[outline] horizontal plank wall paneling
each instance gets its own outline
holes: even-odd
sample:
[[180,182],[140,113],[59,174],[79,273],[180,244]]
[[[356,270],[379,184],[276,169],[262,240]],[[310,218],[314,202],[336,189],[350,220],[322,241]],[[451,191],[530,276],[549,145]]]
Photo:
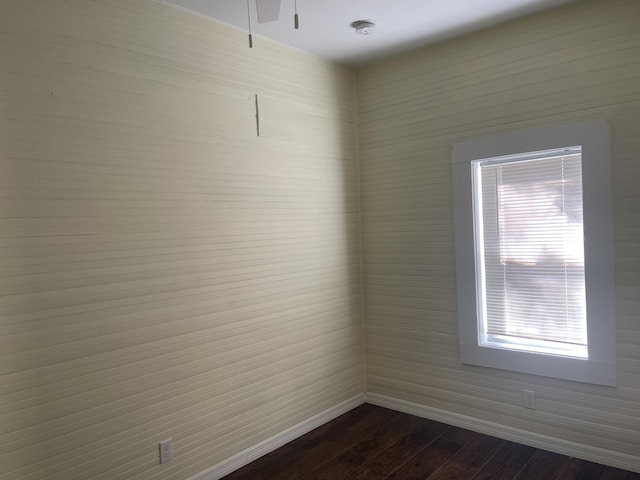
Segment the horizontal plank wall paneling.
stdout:
[[[256,37],[250,50],[245,32],[148,0],[7,0],[0,3],[0,439],[0,480],[183,480],[353,398],[364,391],[362,348],[354,83],[353,72]],[[159,466],[158,441],[173,438],[174,456],[172,462]],[[257,136],[256,99],[269,107],[261,121],[264,136]]]
[[[637,0],[581,1],[358,70],[363,246],[363,265],[368,393],[424,406],[428,410],[451,413],[452,418],[475,418],[484,423],[557,439],[556,444],[582,444],[591,452],[601,450],[620,454],[620,458],[637,459],[635,470],[640,470],[640,212],[640,6]],[[614,192],[618,387],[608,388],[461,365],[458,356],[450,144],[469,138],[517,128],[545,126],[592,118],[605,118],[611,124]],[[537,391],[537,411],[522,408],[522,389]]]

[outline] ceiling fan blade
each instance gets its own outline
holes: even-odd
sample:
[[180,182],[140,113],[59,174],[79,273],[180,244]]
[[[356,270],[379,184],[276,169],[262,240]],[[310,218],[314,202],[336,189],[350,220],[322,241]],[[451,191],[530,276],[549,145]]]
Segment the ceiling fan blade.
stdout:
[[258,23],[265,23],[274,21],[278,20],[280,13],[280,8],[281,0],[256,0]]

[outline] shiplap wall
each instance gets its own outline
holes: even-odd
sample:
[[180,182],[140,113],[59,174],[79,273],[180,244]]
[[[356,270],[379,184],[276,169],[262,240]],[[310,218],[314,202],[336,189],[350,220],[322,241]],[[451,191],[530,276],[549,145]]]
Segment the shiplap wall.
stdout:
[[[246,33],[148,0],[2,0],[0,10],[0,480],[182,480],[364,391],[360,305],[359,248],[354,87],[353,72],[256,37],[253,50],[248,49]],[[158,466],[158,440],[173,438],[174,460]],[[256,137],[255,95],[264,100],[260,137]]]
[[[636,0],[582,1],[358,70],[363,246],[363,266],[368,392],[458,415],[462,415],[582,445],[616,452],[629,459],[628,468],[640,469],[640,2]],[[456,141],[517,128],[551,125],[592,118],[606,118],[611,124],[614,194],[617,348],[619,381],[616,389],[460,365],[458,354],[450,147]],[[522,388],[537,391],[537,411],[522,409]]]

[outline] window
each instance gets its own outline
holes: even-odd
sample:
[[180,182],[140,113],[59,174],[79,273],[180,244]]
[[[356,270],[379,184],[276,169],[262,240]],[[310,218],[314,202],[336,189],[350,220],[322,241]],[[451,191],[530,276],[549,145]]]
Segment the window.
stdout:
[[613,252],[608,128],[605,121],[591,121],[549,128],[524,130],[457,143],[452,150],[459,325],[461,360],[465,363],[605,385],[615,385],[615,333],[613,303]]
[[472,182],[474,193],[474,210],[478,314],[480,326],[480,344],[510,349],[587,358],[588,353],[584,272],[581,160],[581,146],[552,151],[534,152],[519,155],[472,161]]

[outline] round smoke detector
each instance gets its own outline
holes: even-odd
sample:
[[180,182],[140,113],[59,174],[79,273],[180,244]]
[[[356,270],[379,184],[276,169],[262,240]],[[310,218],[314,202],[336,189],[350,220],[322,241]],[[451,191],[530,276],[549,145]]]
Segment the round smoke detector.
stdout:
[[368,35],[372,34],[375,30],[376,24],[368,20],[359,20],[361,21],[356,21],[351,24],[357,34],[362,35]]

